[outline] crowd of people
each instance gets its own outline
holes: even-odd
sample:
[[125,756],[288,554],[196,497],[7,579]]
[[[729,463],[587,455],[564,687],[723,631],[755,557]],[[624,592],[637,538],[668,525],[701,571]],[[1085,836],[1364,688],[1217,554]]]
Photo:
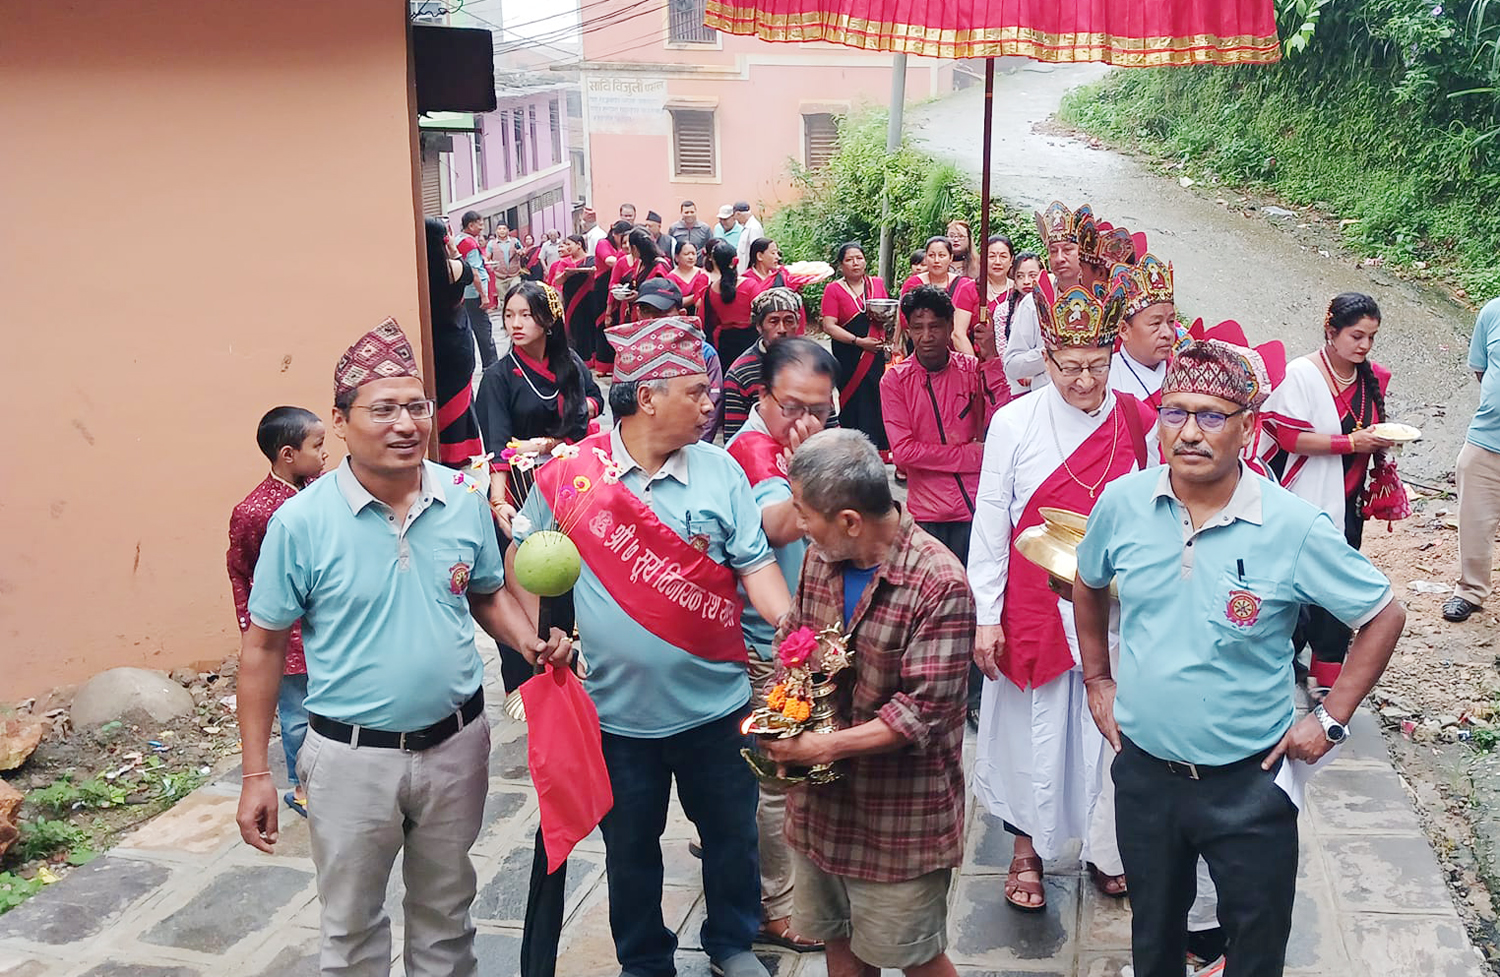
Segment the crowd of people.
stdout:
[[[891,335],[868,305],[888,295],[856,241],[839,247],[818,313],[828,345],[807,337],[803,297],[747,205],[727,205],[706,225],[688,200],[673,225],[623,204],[618,221],[555,240],[556,260],[532,260],[526,240],[479,241],[477,213],[453,243],[440,220],[428,223],[437,400],[428,399],[409,340],[391,320],[357,340],[336,364],[332,428],[349,457],[322,478],[324,427],[312,412],[277,407],[258,437],[272,472],[234,513],[229,559],[243,641],[239,702],[245,757],[239,824],[247,844],[272,851],[282,804],[309,818],[323,914],[323,974],[386,975],[392,955],[383,895],[394,858],[404,849],[406,974],[474,975],[473,870],[466,855],[482,824],[489,743],[474,623],[500,644],[507,712],[525,719],[517,689],[541,667],[578,669],[596,709],[614,804],[602,820],[611,930],[624,977],[671,977],[677,940],[662,914],[662,837],[673,787],[697,833],[707,911],[701,941],[715,975],[765,977],[754,943],[826,953],[830,977],[949,976],[947,905],[971,795],[1015,840],[1003,894],[1016,913],[1047,908],[1046,866],[1076,845],[1101,895],[1131,898],[1135,977],[1269,977],[1283,970],[1297,871],[1297,816],[1306,768],[1348,737],[1348,722],[1387,664],[1405,620],[1387,579],[1358,551],[1366,519],[1399,517],[1384,395],[1390,373],[1370,359],[1382,314],[1368,295],[1335,296],[1308,355],[1287,362],[1277,343],[1252,348],[1235,322],[1185,328],[1177,320],[1173,267],[1126,230],[1057,201],[1036,216],[1045,254],[1019,252],[1001,235],[977,250],[961,220],[914,255]],[[1444,615],[1462,621],[1487,599],[1500,467],[1500,299],[1483,312],[1469,359],[1483,382],[1482,406],[1460,460],[1462,575]],[[806,660],[816,634],[850,662],[830,682],[835,728],[754,740],[745,717],[784,696],[787,668]],[[539,628],[538,602],[509,572],[517,545],[547,528],[567,531],[582,556],[564,628]],[[1023,535],[1070,519],[1081,534],[1073,578],[1024,557]],[[832,764],[832,782],[758,783],[744,750],[759,750],[781,774]],[[265,761],[277,711],[294,788],[279,799]],[[502,322],[503,357],[473,324],[489,303]],[[971,778],[961,758],[966,725],[977,739]],[[1299,680],[1313,708],[1297,718]],[[475,339],[485,371],[473,390]]]

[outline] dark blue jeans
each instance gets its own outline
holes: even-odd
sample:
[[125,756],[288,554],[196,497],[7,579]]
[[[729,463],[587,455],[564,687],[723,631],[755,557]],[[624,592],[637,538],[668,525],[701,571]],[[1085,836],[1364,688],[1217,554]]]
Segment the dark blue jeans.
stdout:
[[718,960],[749,950],[760,924],[760,886],[756,821],[758,784],[739,751],[748,741],[739,728],[745,709],[663,739],[645,739],[603,733],[602,745],[614,795],[614,806],[600,824],[605,844],[611,928],[619,962],[625,971],[637,977],[673,977],[677,938],[664,922],[661,908],[663,867],[660,839],[665,828],[673,777],[685,813],[698,829],[703,851],[702,870],[707,916],[701,931],[701,943],[711,959]]

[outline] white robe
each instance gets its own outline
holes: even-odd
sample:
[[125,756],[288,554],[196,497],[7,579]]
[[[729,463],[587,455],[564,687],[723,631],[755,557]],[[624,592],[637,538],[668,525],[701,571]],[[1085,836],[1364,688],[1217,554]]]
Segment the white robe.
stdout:
[[[990,812],[1028,833],[1043,859],[1057,858],[1069,840],[1083,839],[1083,857],[1111,876],[1123,871],[1114,837],[1113,791],[1106,767],[1113,753],[1095,725],[1086,703],[1071,602],[1059,600],[1058,611],[1075,667],[1039,688],[1020,690],[1006,677],[984,683],[974,774],[975,794]],[[1112,392],[1092,416],[1069,405],[1050,384],[998,410],[987,434],[970,549],[969,572],[980,625],[999,624],[1005,596],[1012,531],[1034,493],[1110,415],[1117,401]],[[1159,457],[1155,427],[1146,427],[1148,466]],[[1118,623],[1111,619],[1110,647],[1113,658],[1118,641]],[[1132,451],[1128,441],[1119,450]]]
[[[1041,388],[1050,384],[1050,376],[1045,369],[1044,350],[1037,309],[1038,293],[1033,291],[1018,303],[1009,322],[1009,332],[1002,353],[1002,363],[1012,394],[1018,396]],[[1021,379],[1030,379],[1029,385],[1021,383]]]
[[[1272,390],[1262,410],[1274,421],[1279,416],[1309,427],[1314,432],[1326,435],[1339,435],[1343,433],[1339,410],[1318,365],[1312,357],[1301,357],[1289,363],[1284,380]],[[1345,510],[1344,468],[1342,456],[1328,454],[1307,456],[1290,453],[1287,462],[1288,473],[1301,460],[1301,468],[1290,478],[1283,477],[1283,487],[1327,513],[1341,530],[1344,525]],[[1274,444],[1267,442],[1266,452],[1274,451]]]
[[1164,380],[1168,363],[1165,359],[1154,368],[1145,366],[1131,356],[1122,348],[1113,354],[1111,362],[1110,381],[1111,388],[1117,392],[1126,393],[1144,402],[1160,390]]

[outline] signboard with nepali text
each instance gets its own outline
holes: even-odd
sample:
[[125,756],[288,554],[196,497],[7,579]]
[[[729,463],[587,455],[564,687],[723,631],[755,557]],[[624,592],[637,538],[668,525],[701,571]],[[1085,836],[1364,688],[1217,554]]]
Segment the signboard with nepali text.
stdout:
[[666,135],[670,133],[670,117],[665,108],[668,97],[666,80],[661,78],[644,78],[637,75],[601,75],[587,74],[583,84],[589,130],[593,132],[608,134],[651,135]]

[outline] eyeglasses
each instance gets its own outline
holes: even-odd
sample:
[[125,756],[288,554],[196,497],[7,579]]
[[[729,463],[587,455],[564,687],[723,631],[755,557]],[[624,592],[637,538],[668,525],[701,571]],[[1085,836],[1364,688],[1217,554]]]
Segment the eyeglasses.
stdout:
[[1213,410],[1193,411],[1178,407],[1162,407],[1157,409],[1160,422],[1173,429],[1182,428],[1190,416],[1194,418],[1200,430],[1211,433],[1221,431],[1228,419],[1248,411],[1247,407],[1228,413]]
[[772,393],[768,389],[767,393],[778,406],[786,419],[794,421],[810,413],[821,421],[826,421],[832,415],[832,406],[827,404],[813,406],[809,406],[798,403],[788,405],[783,403]]
[[385,424],[395,423],[404,409],[414,421],[426,420],[434,416],[435,404],[430,398],[406,403],[382,402],[367,406],[354,404],[355,408],[369,410],[371,419],[376,423]]
[[1048,351],[1047,356],[1063,377],[1070,379],[1076,379],[1086,372],[1092,377],[1097,379],[1107,377],[1110,370],[1110,364],[1107,360],[1101,364],[1095,364],[1086,366],[1066,365],[1059,363],[1052,353]]

